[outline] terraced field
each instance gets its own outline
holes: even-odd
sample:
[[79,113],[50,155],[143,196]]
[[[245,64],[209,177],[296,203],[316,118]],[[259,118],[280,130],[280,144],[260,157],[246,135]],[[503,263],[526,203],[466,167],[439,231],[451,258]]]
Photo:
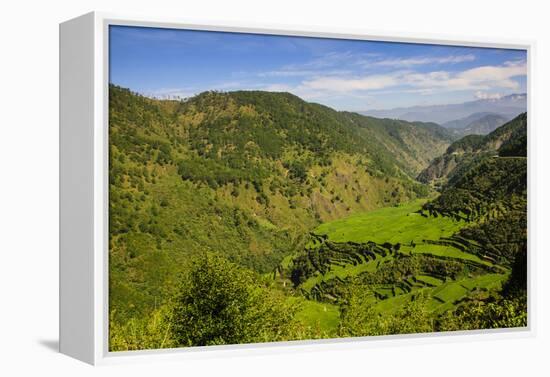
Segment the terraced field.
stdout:
[[415,289],[408,293],[401,295],[395,295],[384,300],[379,300],[375,306],[376,310],[382,313],[394,312],[407,303],[421,296],[427,299],[427,306],[435,314],[439,314],[452,308],[462,300],[472,293],[479,291],[488,291],[492,289],[500,288],[501,284],[508,278],[508,273],[502,274],[488,274],[470,278],[466,278],[456,281],[452,281],[445,282],[439,281],[438,285],[432,286],[418,279],[419,283]]
[[[389,207],[322,224],[311,234],[311,238],[302,254],[285,259],[285,268],[290,270],[294,284],[310,302],[317,302],[321,305],[328,305],[333,310],[343,303],[346,287],[353,283],[361,285],[365,297],[379,314],[393,313],[421,296],[426,301],[428,310],[435,316],[454,307],[473,294],[487,293],[500,288],[509,275],[509,269],[497,264],[483,247],[475,242],[456,235],[458,231],[469,225],[464,220],[448,217],[425,215],[422,210],[424,201],[419,200],[395,207]],[[306,322],[317,323],[326,315],[310,306],[301,316]]]

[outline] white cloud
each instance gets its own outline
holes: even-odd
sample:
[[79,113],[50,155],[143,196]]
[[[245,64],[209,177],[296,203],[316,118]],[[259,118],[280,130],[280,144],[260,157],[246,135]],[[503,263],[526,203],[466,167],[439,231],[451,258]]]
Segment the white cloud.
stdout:
[[334,91],[338,92],[357,91],[375,90],[398,85],[398,83],[396,75],[371,75],[361,78],[350,78],[328,77],[323,77],[310,80],[304,82],[303,86],[313,89]]
[[368,75],[361,77],[321,77],[304,81],[302,85],[311,89],[344,92],[377,90],[398,87],[416,89],[423,93],[439,91],[468,90],[488,91],[496,89],[519,89],[520,85],[514,78],[526,75],[526,62],[507,62],[499,66],[486,66],[478,67],[459,72],[437,71],[422,73],[411,71],[398,71],[386,74]]
[[503,97],[504,96],[500,93],[489,93],[480,91],[476,91],[478,92],[474,93],[474,97],[477,99],[499,99]]
[[[475,55],[471,54],[464,55],[455,55],[436,57],[420,57],[400,58],[380,60],[374,62],[370,62],[371,65],[379,66],[398,67],[408,67],[418,65],[441,64],[457,64],[457,63],[474,61],[476,59]],[[369,64],[368,62],[365,64]]]
[[471,69],[463,72],[459,75],[458,79],[462,80],[469,83],[475,83],[481,86],[497,86],[501,88],[518,89],[519,85],[517,81],[511,79],[515,77],[526,75],[527,73],[526,63],[524,62],[506,62],[501,66],[484,66]]

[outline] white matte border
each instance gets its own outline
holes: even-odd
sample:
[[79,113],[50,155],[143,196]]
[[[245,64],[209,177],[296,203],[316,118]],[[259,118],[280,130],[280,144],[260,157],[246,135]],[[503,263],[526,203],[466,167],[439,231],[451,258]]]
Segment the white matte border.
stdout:
[[[341,28],[264,24],[177,19],[94,12],[95,23],[94,104],[94,277],[95,326],[94,333],[95,364],[108,364],[158,361],[164,360],[204,359],[239,356],[255,356],[317,351],[340,351],[350,349],[367,349],[373,347],[409,346],[427,344],[479,341],[532,337],[536,336],[535,325],[535,280],[533,240],[533,226],[536,192],[532,184],[534,145],[532,141],[535,136],[532,98],[534,41],[473,37],[450,36],[441,34],[395,33],[388,35],[383,32]],[[108,253],[108,173],[108,129],[109,25],[134,26],[246,33],[395,42],[527,50],[528,174],[528,326],[524,328],[498,329],[366,337],[324,339],[320,340],[264,343],[119,352],[108,352]]]

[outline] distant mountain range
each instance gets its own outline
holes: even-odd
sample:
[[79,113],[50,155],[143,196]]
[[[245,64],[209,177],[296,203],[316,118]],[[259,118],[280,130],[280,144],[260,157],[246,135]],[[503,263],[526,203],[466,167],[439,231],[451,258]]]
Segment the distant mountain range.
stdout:
[[467,117],[445,123],[441,125],[450,130],[455,136],[476,135],[485,135],[493,131],[507,122],[512,119],[511,117],[495,113],[481,112],[483,113],[475,113]]
[[[513,94],[499,98],[483,99],[456,104],[425,106],[418,106],[385,110],[370,110],[359,113],[381,118],[399,119],[409,121],[434,122],[439,124],[447,128],[463,128],[489,114],[498,115],[509,120],[513,118],[519,114],[527,111],[527,95],[524,93],[520,94]],[[489,123],[494,124],[494,120],[488,120]],[[504,122],[495,127],[495,128],[504,123]]]

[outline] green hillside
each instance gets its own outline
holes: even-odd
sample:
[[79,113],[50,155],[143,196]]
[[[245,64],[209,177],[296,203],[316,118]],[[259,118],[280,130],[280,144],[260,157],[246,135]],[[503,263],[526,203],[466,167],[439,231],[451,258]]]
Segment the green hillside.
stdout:
[[[391,133],[382,132],[380,124],[374,119],[357,124],[351,115],[337,112],[323,106],[307,103],[290,94],[260,92],[204,93],[186,102],[151,100],[112,85],[110,92],[110,213],[112,284],[112,300],[127,309],[126,301],[132,296],[133,310],[146,309],[169,294],[170,280],[191,255],[207,250],[219,252],[230,259],[260,272],[269,272],[301,242],[304,234],[320,222],[357,212],[392,205],[428,195],[428,190],[410,178],[420,164],[417,157],[433,154],[447,146],[448,140],[437,132],[414,124],[398,123]],[[398,161],[380,141],[395,148],[422,138],[430,134],[429,144],[415,154],[403,153]]]
[[[405,320],[406,316],[418,315],[420,330],[425,331],[511,326],[524,326],[526,320],[527,186],[525,148],[525,117],[521,117],[486,137],[466,137],[454,143],[446,152],[479,150],[482,143],[498,149],[488,154],[479,154],[470,162],[459,167],[442,189],[441,195],[429,201],[421,200],[350,216],[321,224],[311,233],[308,245],[287,263],[281,274],[309,299],[341,306],[341,318],[337,332],[342,335],[371,335],[420,331]],[[494,311],[510,309],[506,318],[500,318]],[[385,322],[388,315],[397,317]],[[463,319],[457,322],[452,316]]]
[[[452,136],[436,124],[371,118],[306,102],[291,94],[250,91],[224,93],[206,92],[185,101],[157,100],[144,97],[119,87],[110,86],[109,266],[110,346],[115,350],[253,342],[452,329],[450,320],[440,323],[448,311],[459,310],[467,300],[483,305],[496,302],[511,280],[521,282],[521,257],[525,208],[525,157],[517,156],[525,150],[514,126],[505,125],[486,137],[491,146],[502,151],[502,156],[476,154],[477,164],[462,165],[446,183],[440,196],[429,186],[414,178],[439,156],[449,152]],[[411,315],[421,316],[416,329],[403,318]],[[477,318],[485,326],[494,327],[491,321]]]
[[449,146],[445,153],[435,159],[418,175],[417,179],[421,182],[430,183],[440,188],[454,175],[458,172],[482,160],[487,156],[506,155],[514,155],[526,157],[527,137],[527,114],[523,113],[507,123],[485,136],[479,135],[468,135],[456,141]]

